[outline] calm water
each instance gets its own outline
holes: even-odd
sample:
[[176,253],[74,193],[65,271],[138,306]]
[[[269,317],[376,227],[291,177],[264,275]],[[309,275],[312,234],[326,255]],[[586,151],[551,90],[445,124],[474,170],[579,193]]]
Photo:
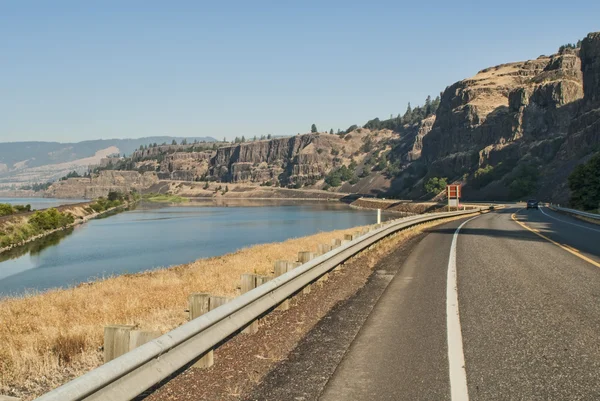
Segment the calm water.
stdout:
[[6,203],[14,205],[25,205],[30,204],[33,209],[42,209],[60,206],[61,205],[73,203],[85,202],[87,200],[77,199],[67,199],[45,198],[0,198],[0,203]]
[[124,212],[107,218],[94,220],[73,229],[68,233],[50,236],[42,240],[0,256],[0,296],[20,294],[29,290],[43,290],[56,287],[65,287],[108,275],[137,272],[153,268],[187,263],[200,258],[225,254],[250,245],[279,241],[325,231],[375,223],[377,212],[368,210],[357,210],[340,203],[271,203],[254,206],[242,206],[216,207],[212,205],[159,206],[155,205],[141,205],[135,210]]

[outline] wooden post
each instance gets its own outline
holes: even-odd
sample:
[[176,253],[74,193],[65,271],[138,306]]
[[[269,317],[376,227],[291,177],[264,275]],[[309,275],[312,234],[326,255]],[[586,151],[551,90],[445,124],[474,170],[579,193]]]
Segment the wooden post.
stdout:
[[[218,296],[212,296],[206,293],[195,293],[190,295],[189,300],[190,320],[194,319],[226,303],[232,299],[228,297]],[[199,368],[210,368],[214,363],[214,350],[210,350],[195,363],[192,367]]]
[[159,331],[151,331],[133,330],[130,332],[129,347],[129,351],[130,351],[136,348],[161,336],[163,334]]
[[112,325],[104,327],[104,362],[106,363],[124,354],[129,351],[130,337],[130,332],[136,327],[133,325]]
[[319,244],[318,247],[318,251],[319,255],[322,255],[332,250],[332,246],[328,244]]
[[246,273],[241,275],[241,293],[243,294],[250,291],[255,288],[256,288],[256,275],[254,274]]
[[381,209],[377,209],[377,224],[380,224],[381,222]]
[[333,239],[332,242],[332,249],[339,247],[342,245],[342,240],[340,239]]
[[288,271],[288,264],[289,262],[285,260],[276,260],[274,264],[274,277],[278,277],[282,275]]
[[[257,275],[253,274],[245,273],[247,274],[242,274],[241,279],[241,293],[243,294],[252,290],[257,287]],[[253,334],[258,332],[258,320],[255,320],[246,327],[243,331],[243,333],[248,334]]]
[[[286,273],[294,268],[297,262],[293,262],[283,261],[275,261],[274,271],[275,269],[275,277],[278,277]],[[289,310],[290,306],[290,301],[291,300],[287,299],[280,303],[276,310],[285,311]]]
[[302,251],[298,253],[298,262],[305,263],[315,258],[315,254],[312,252],[304,251]]
[[266,276],[258,276],[257,274],[256,279],[256,285],[257,287],[263,284],[264,284],[272,279],[272,277]]
[[195,293],[190,295],[188,300],[189,306],[189,320],[192,320],[208,312],[209,310],[209,304],[210,294],[206,293]]
[[345,234],[344,236],[344,240],[348,241],[348,242],[353,240],[354,239],[354,235],[352,234]]
[[[305,263],[309,261],[314,258],[314,254],[311,252],[301,251],[303,252],[299,252],[298,257],[298,261],[301,263]],[[309,294],[311,291],[311,287],[312,286],[308,285],[303,288],[302,293],[305,294]]]

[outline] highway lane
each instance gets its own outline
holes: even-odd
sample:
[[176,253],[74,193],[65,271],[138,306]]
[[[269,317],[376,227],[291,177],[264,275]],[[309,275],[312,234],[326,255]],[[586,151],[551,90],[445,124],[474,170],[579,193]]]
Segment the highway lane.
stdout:
[[[447,284],[451,245],[457,229],[465,220],[450,223],[433,230],[413,251],[378,302],[321,395],[323,401],[358,400],[600,400],[600,268],[584,259],[599,261],[600,235],[596,227],[546,209],[525,211],[512,208],[486,214],[465,223],[457,236],[456,247],[457,292],[462,349],[458,350],[447,330],[453,315],[447,315],[447,298],[453,287]],[[457,354],[463,357],[467,391],[452,396],[449,368]],[[524,224],[555,242],[579,250],[570,252],[516,223],[511,217],[513,213]]]
[[556,212],[546,207],[540,207],[540,209],[520,210],[516,213],[515,218],[524,223],[530,228],[537,229],[540,233],[562,245],[576,249],[582,254],[595,261],[600,263],[600,225],[593,224],[567,215]]

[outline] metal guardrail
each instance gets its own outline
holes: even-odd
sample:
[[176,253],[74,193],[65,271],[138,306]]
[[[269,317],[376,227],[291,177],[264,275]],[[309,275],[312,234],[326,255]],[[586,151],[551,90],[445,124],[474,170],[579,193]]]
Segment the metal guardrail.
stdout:
[[598,214],[590,213],[577,210],[573,209],[565,208],[550,204],[549,208],[550,207],[556,210],[585,217],[600,220],[600,215]]
[[416,225],[436,220],[479,212],[488,208],[480,208],[464,211],[436,213],[405,218],[386,223],[381,227],[312,260],[256,288],[213,310],[89,372],[38,398],[37,401],[61,401],[100,400],[123,401],[132,399],[190,365],[204,354],[276,306],[342,263],[368,247],[391,234]]

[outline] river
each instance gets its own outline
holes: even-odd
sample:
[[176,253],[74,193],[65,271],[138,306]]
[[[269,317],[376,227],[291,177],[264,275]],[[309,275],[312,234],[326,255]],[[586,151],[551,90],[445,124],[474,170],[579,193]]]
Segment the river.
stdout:
[[[375,223],[377,213],[372,210],[357,210],[338,202],[253,201],[251,207],[246,203],[233,203],[217,206],[210,202],[173,205],[141,204],[135,209],[104,218],[92,220],[65,233],[56,234],[0,255],[0,296],[17,295],[59,287],[67,287],[99,278],[126,273],[133,273],[156,268],[188,263],[199,258],[221,255],[256,244],[282,241],[291,238],[327,231]],[[384,213],[383,220],[391,217]]]

